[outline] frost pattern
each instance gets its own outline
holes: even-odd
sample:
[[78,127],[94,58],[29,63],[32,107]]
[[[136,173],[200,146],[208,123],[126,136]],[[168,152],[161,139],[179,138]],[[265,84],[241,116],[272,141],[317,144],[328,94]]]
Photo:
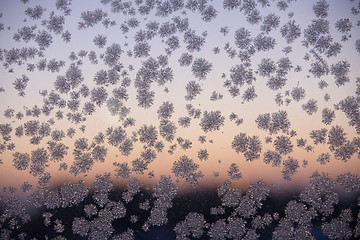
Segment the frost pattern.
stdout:
[[[174,239],[358,239],[360,235],[359,193],[360,121],[360,74],[358,66],[360,49],[359,21],[360,4],[352,0],[339,3],[325,0],[302,1],[284,0],[227,0],[219,1],[197,0],[139,0],[131,1],[111,0],[91,1],[84,5],[72,0],[40,1],[21,0],[5,4],[0,15],[1,46],[0,51],[1,72],[0,95],[2,116],[0,126],[0,239],[149,239],[153,238]],[[301,183],[305,183],[290,197],[276,195],[285,187]]]

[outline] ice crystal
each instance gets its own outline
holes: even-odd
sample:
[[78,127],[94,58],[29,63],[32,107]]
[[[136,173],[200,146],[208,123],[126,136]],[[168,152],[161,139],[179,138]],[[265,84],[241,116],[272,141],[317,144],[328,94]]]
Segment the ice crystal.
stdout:
[[[336,4],[325,0],[308,1],[230,0],[217,1],[199,0],[137,0],[133,1],[103,0],[96,4],[91,1],[85,7],[73,0],[58,0],[51,2],[22,0],[4,4],[0,17],[2,84],[0,88],[2,121],[0,125],[0,152],[1,156],[0,239],[127,239],[150,238],[173,227],[166,238],[186,239],[201,238],[226,239],[315,239],[323,237],[334,239],[357,239],[360,235],[358,204],[354,203],[359,193],[359,173],[354,161],[360,157],[360,97],[360,78],[356,78],[360,44],[358,31],[360,6],[356,1],[341,2],[343,8],[340,12]],[[284,190],[282,183],[301,178],[306,186],[302,186],[299,194],[272,206],[275,197],[269,189]],[[250,166],[259,166],[269,184],[251,173]],[[298,17],[303,10],[310,16],[307,22]],[[336,172],[320,173],[312,169],[327,171],[337,165]],[[212,191],[221,179],[224,183],[218,187],[214,196]],[[28,230],[38,224],[41,231]],[[242,153],[237,159],[230,160],[232,155]],[[275,172],[281,174],[279,179],[272,177]],[[314,171],[308,184],[309,170]]]

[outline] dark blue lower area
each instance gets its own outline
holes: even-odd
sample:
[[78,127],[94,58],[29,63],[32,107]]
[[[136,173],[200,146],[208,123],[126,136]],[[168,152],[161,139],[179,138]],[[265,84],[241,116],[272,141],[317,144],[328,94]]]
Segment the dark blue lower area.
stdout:
[[[172,207],[167,210],[167,224],[163,226],[153,226],[149,227],[148,231],[144,231],[142,227],[149,217],[151,209],[155,200],[150,192],[143,190],[135,195],[134,200],[126,204],[126,216],[120,219],[112,220],[112,226],[114,229],[112,236],[125,232],[129,229],[133,229],[134,239],[155,240],[167,240],[176,239],[176,234],[173,229],[179,222],[183,221],[190,212],[195,212],[203,215],[206,222],[210,225],[221,219],[226,219],[234,213],[233,208],[225,208],[225,213],[220,215],[210,215],[210,208],[221,206],[221,199],[218,197],[216,189],[208,189],[200,191],[193,192],[186,194],[178,194],[172,201]],[[97,218],[97,215],[90,218],[85,217],[84,206],[88,204],[96,204],[90,193],[81,204],[71,207],[65,209],[61,208],[51,210],[44,207],[32,211],[31,217],[31,221],[21,226],[19,229],[11,230],[8,220],[1,224],[0,231],[2,239],[10,238],[18,239],[18,234],[22,232],[26,233],[26,239],[33,239],[31,238],[43,239],[46,235],[50,239],[60,236],[70,239],[88,239],[88,237],[82,237],[72,232],[72,224],[75,217],[83,217],[89,222]],[[321,216],[315,217],[312,221],[311,235],[317,239],[330,239],[322,233],[321,226],[323,222],[330,222],[332,218],[337,218],[343,209],[351,208],[353,220],[350,224],[351,229],[354,230],[357,223],[357,218],[359,211],[358,199],[360,194],[356,193],[340,198],[340,202],[335,206],[334,213],[327,217]],[[263,203],[262,207],[257,210],[256,215],[262,216],[266,213],[272,214],[278,212],[280,219],[285,216],[284,210],[288,202],[292,200],[299,200],[297,192],[288,192],[281,195],[269,196]],[[256,230],[256,233],[260,235],[259,239],[262,240],[272,239],[272,234],[278,225],[280,220],[276,220],[263,229]],[[113,201],[117,201],[121,200],[123,190],[113,190],[109,195],[109,199]],[[66,229],[61,233],[54,232],[54,221],[59,218]],[[50,226],[44,226],[44,219],[42,215],[45,211],[52,213],[51,222]],[[147,199],[150,201],[150,210],[141,210],[138,205]],[[199,239],[211,239],[208,235],[209,228],[204,228],[204,234]],[[252,226],[251,219],[246,219],[246,228],[250,230]],[[130,215],[134,215],[138,217],[138,221],[134,223],[130,221]],[[0,214],[4,214],[5,206],[0,206]],[[98,206],[98,210],[104,209]]]

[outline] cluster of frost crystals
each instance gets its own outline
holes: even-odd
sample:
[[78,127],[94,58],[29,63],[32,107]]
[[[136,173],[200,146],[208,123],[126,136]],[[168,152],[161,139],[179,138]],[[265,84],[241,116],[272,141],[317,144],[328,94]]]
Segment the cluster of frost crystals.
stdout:
[[102,162],[104,161],[107,154],[107,148],[101,145],[93,144],[90,147],[86,138],[80,138],[76,140],[74,144],[75,148],[73,152],[74,157],[74,161],[70,168],[70,172],[74,174],[75,175],[77,175],[81,173],[85,173],[90,171],[95,161],[99,161]]
[[[249,218],[255,216],[257,209],[263,205],[262,201],[266,199],[270,192],[270,191],[267,187],[263,181],[259,181],[256,183],[250,185],[248,190],[245,195],[241,195],[241,193],[237,190],[232,190],[230,195],[226,194],[222,195],[227,198],[226,202],[232,204],[228,206],[234,207],[234,210],[236,213],[244,218]],[[241,198],[238,197],[240,193]]]
[[279,132],[280,130],[285,133],[287,133],[289,129],[291,124],[289,120],[288,119],[288,115],[286,111],[281,110],[277,112],[271,113],[260,114],[255,121],[259,129],[268,130],[270,134],[275,134]]
[[296,87],[291,91],[291,95],[293,99],[293,100],[297,101],[297,102],[301,100],[305,97],[305,89],[301,87]]
[[160,119],[167,119],[171,118],[171,117],[174,112],[174,108],[173,103],[166,101],[168,102],[163,102],[160,106],[157,112],[159,120]]
[[332,239],[350,239],[352,236],[352,231],[350,227],[350,223],[353,219],[351,210],[349,209],[344,209],[337,218],[333,218],[330,222],[324,222],[321,227],[323,233],[327,236]]
[[348,61],[344,60],[332,65],[331,66],[331,74],[334,75],[335,80],[335,84],[338,86],[341,86],[350,81],[349,77],[347,76],[350,70],[350,64]]
[[176,239],[180,239],[184,240],[191,239],[188,237],[199,238],[204,234],[204,229],[207,225],[203,215],[195,212],[190,212],[185,218],[185,219],[177,224],[174,228],[174,230],[176,234]]
[[130,177],[131,173],[131,168],[129,167],[127,162],[122,163],[118,163],[116,162],[112,164],[118,168],[115,169],[116,175],[115,173],[115,177],[120,178],[121,178],[125,179]]
[[201,80],[204,79],[206,79],[207,74],[212,70],[212,64],[207,61],[206,59],[202,58],[196,58],[193,62],[192,67],[191,65],[191,70],[194,76],[195,77]]
[[358,97],[350,96],[349,96],[344,99],[340,101],[338,105],[336,105],[341,111],[345,113],[346,116],[349,120],[349,125],[355,127],[357,133],[359,134],[360,132],[360,126],[359,122],[360,114],[359,107],[360,101]]
[[273,167],[279,167],[281,164],[282,158],[281,154],[275,151],[274,151],[269,150],[264,153],[264,161],[266,164],[270,164],[271,163]]
[[71,206],[77,205],[82,202],[87,195],[88,193],[88,189],[85,185],[83,180],[75,183],[65,183],[60,189],[61,203],[61,207],[64,208]]
[[185,155],[181,156],[179,160],[174,162],[173,164],[172,171],[176,177],[184,178],[193,186],[197,185],[199,181],[203,176],[202,172],[197,170],[199,167],[199,165],[195,163],[194,162],[193,160]]
[[136,194],[140,191],[140,187],[142,186],[141,182],[137,179],[135,178],[131,178],[127,185],[127,187],[126,191],[123,192],[122,197],[126,204],[132,201],[135,194]]
[[31,219],[30,215],[26,212],[25,206],[21,201],[20,199],[15,196],[10,196],[12,197],[7,198],[5,202],[6,206],[0,217],[0,221],[2,225],[3,224],[8,223],[10,229],[14,229],[20,227],[21,225],[26,223],[30,221]]
[[260,158],[260,153],[262,149],[261,141],[260,140],[258,136],[247,136],[246,133],[240,133],[234,137],[234,139],[232,142],[232,148],[238,153],[242,152],[244,155],[247,161],[252,161],[256,159]]
[[290,44],[294,42],[295,40],[301,36],[301,29],[299,24],[296,24],[294,20],[291,20],[281,27],[280,31],[282,35],[286,40],[287,43]]
[[207,150],[208,149],[200,149],[198,152],[198,158],[201,160],[207,160],[209,156],[209,154]]
[[285,210],[285,217],[281,219],[279,223],[275,229],[273,233],[273,239],[315,239],[311,233],[312,224],[311,220],[316,216],[316,212],[312,209],[308,209],[305,204],[293,200],[288,202]]
[[323,173],[321,174],[316,171],[312,174],[310,182],[310,186],[301,192],[300,196],[300,200],[306,203],[311,206],[320,214],[324,216],[328,216],[333,213],[334,209],[334,205],[335,205],[339,202],[339,198],[338,194],[334,191],[335,185],[335,181],[330,178],[327,174]]
[[30,169],[30,173],[35,176],[37,176],[43,174],[47,165],[46,163],[48,162],[49,158],[48,152],[43,148],[37,148],[37,149],[31,152],[31,158]]
[[283,163],[283,168],[281,172],[282,172],[283,178],[285,180],[291,180],[291,176],[298,170],[299,166],[298,160],[294,159],[295,158],[288,157],[288,159],[284,160]]
[[187,95],[185,97],[186,100],[194,100],[196,96],[200,94],[202,92],[202,88],[201,88],[200,84],[199,84],[194,81],[190,81],[186,86]]
[[284,155],[291,153],[293,151],[293,147],[292,143],[290,139],[290,137],[283,135],[281,136],[277,136],[275,140],[274,141],[274,146],[276,151],[281,154]]
[[343,186],[346,192],[357,191],[359,191],[360,189],[360,182],[359,177],[357,174],[353,174],[349,172],[344,173],[346,174],[342,174],[338,175],[336,180],[339,185]]
[[317,100],[313,99],[310,99],[308,102],[302,105],[302,109],[309,115],[311,115],[317,112],[318,111]]
[[242,178],[242,175],[240,171],[239,172],[239,168],[236,163],[232,163],[230,166],[229,170],[227,171],[230,178],[230,179],[234,180],[238,180],[238,179]]
[[13,161],[13,165],[16,169],[21,170],[25,170],[29,167],[30,159],[30,155],[27,153],[21,153],[17,152],[13,154],[14,158]]
[[112,184],[109,178],[111,174],[104,174],[103,176],[97,175],[95,181],[94,180],[95,192],[93,198],[98,207],[93,204],[89,204],[84,207],[84,211],[86,214],[87,219],[82,217],[81,218],[75,217],[72,223],[72,229],[74,234],[77,234],[83,237],[86,236],[90,239],[105,239],[109,238],[112,234],[114,230],[112,226],[112,222],[117,219],[123,218],[126,214],[126,209],[124,205],[121,201],[113,201],[108,199],[108,195],[112,188]]
[[[199,52],[204,44],[205,42],[205,38],[201,36],[196,35],[196,32],[193,30],[189,30],[184,33],[184,41],[187,45],[186,47],[188,51],[192,52],[195,51]],[[185,55],[183,56],[187,56],[189,55]]]
[[312,130],[310,133],[310,138],[312,138],[314,142],[315,146],[316,145],[320,143],[322,144],[326,143],[327,130],[326,128],[322,128],[318,130]]
[[13,84],[15,89],[18,91],[18,95],[21,96],[25,96],[25,91],[28,83],[30,79],[26,75],[22,75],[22,78],[17,78]]
[[321,164],[325,164],[329,162],[330,160],[330,154],[328,153],[322,153],[318,156],[317,161]]
[[180,66],[184,67],[186,66],[190,66],[190,64],[191,64],[193,60],[193,56],[192,55],[188,53],[183,53],[185,54],[182,54],[178,60],[178,61],[180,65]]
[[154,205],[151,210],[149,217],[143,226],[143,228],[146,232],[148,230],[148,226],[161,226],[166,224],[168,220],[167,217],[167,210],[172,207],[172,200],[177,193],[177,187],[172,181],[170,176],[161,175],[160,179],[158,183],[154,185],[153,190],[153,197],[157,199],[154,201]]
[[226,118],[221,115],[221,111],[217,110],[218,111],[209,111],[211,112],[206,111],[204,112],[203,117],[201,120],[200,125],[202,129],[204,132],[215,131],[219,131],[221,126],[225,125],[224,124],[225,119]]
[[166,141],[171,142],[174,140],[176,131],[177,129],[176,125],[171,121],[166,119],[164,119],[160,121],[159,133],[161,137],[163,137]]
[[334,110],[332,110],[328,108],[324,108],[322,111],[322,123],[324,123],[326,125],[330,125],[333,121],[335,118],[335,114]]
[[[2,40],[0,51],[3,83],[0,89],[3,98],[0,147],[1,182],[7,183],[7,167],[38,179],[38,184],[28,180],[16,186],[14,174],[14,186],[2,186],[0,198],[0,239],[59,239],[76,238],[99,239],[135,239],[164,227],[172,226],[177,239],[209,238],[216,239],[259,239],[268,234],[274,239],[315,239],[315,229],[330,239],[354,239],[360,236],[358,205],[344,206],[341,197],[358,195],[360,190],[359,174],[356,168],[338,173],[334,180],[326,173],[313,172],[309,186],[275,212],[265,201],[270,194],[265,182],[251,179],[245,194],[235,185],[245,183],[243,164],[262,158],[266,168],[277,167],[284,180],[289,181],[300,168],[319,167],[325,170],[360,158],[360,102],[360,78],[356,78],[360,41],[358,33],[360,6],[356,1],[341,2],[344,11],[339,11],[326,0],[297,3],[291,0],[226,0],[220,1],[196,0],[137,0],[133,1],[101,0],[99,4],[90,3],[79,8],[72,0],[48,2],[22,0],[4,6],[5,11],[0,13],[0,32]],[[205,209],[195,209],[202,186],[208,179],[206,168],[218,154],[216,148],[226,152],[230,148],[242,155],[236,161],[218,160],[219,169],[213,170],[213,177],[228,178],[217,190],[217,198],[213,196],[200,203]],[[196,198],[183,209],[179,209],[183,195],[176,187],[184,180]],[[39,211],[41,231],[26,231],[37,222],[37,218],[31,219],[22,198]],[[156,175],[162,158],[169,158],[172,176]],[[310,17],[307,23],[298,18],[296,4],[303,4]],[[54,177],[54,169],[71,174],[77,181]],[[161,177],[151,190],[144,182],[145,177],[156,179]],[[312,159],[297,160],[299,151],[315,155]],[[297,128],[303,117],[311,119],[305,130]],[[257,128],[267,135],[254,135],[250,126],[254,121]],[[107,164],[111,157],[112,167],[104,173],[98,166]],[[312,88],[311,78],[317,78],[319,91]],[[230,129],[226,125],[225,114],[233,122]],[[95,179],[91,187],[86,183],[93,175]],[[225,15],[231,21],[219,24]],[[239,20],[243,25],[238,27],[232,19]],[[276,101],[261,102],[268,97]],[[233,128],[242,128],[237,135]],[[259,105],[262,113],[255,113]],[[199,131],[206,135],[195,136]],[[173,184],[172,175],[178,179]],[[22,97],[13,101],[12,96]]]

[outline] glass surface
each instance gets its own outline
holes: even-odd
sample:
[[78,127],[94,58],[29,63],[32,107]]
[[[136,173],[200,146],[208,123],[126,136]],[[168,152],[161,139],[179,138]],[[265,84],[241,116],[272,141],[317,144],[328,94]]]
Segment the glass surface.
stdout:
[[0,239],[352,239],[360,237],[360,183],[359,179],[360,167],[360,5],[359,1],[226,0],[222,1],[194,0],[138,0],[132,1],[110,0],[70,1],[1,0],[0,5],[0,135]]

